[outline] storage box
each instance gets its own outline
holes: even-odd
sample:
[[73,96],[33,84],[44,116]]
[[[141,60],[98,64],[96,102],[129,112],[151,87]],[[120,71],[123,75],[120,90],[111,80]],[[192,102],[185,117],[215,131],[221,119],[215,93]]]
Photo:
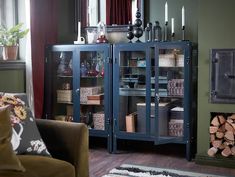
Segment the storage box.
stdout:
[[94,129],[101,130],[105,130],[105,119],[104,112],[96,112],[98,113],[94,113],[93,115]]
[[175,55],[173,54],[160,54],[159,57],[159,67],[174,67],[175,65]]
[[80,102],[83,103],[87,103],[87,96],[94,95],[98,94],[102,92],[102,87],[100,86],[96,86],[98,87],[81,87],[80,90]]
[[57,102],[62,102],[71,103],[72,101],[72,90],[57,90]]
[[[168,123],[169,119],[168,120],[169,114],[170,104],[168,103],[159,103],[159,135],[162,136],[167,136],[168,127]],[[137,103],[137,132],[146,132],[146,103]],[[155,120],[154,122],[155,114],[155,104],[153,103],[151,103],[151,118],[150,122],[151,134],[154,134],[155,132],[155,125],[154,127]]]
[[126,131],[129,132],[135,132],[135,127],[137,115],[136,111],[135,113],[132,113],[126,116]]
[[183,132],[184,132],[183,128],[184,124],[184,120],[175,119],[171,119],[169,122],[169,136],[183,136]]
[[168,81],[167,90],[168,88],[168,95],[175,96],[183,96],[184,94],[184,79],[172,79]]
[[171,119],[184,119],[184,108],[182,107],[176,107],[172,108],[170,112],[171,116],[170,115]]
[[184,67],[184,55],[180,54],[179,54],[177,55],[176,56],[176,66],[179,67]]

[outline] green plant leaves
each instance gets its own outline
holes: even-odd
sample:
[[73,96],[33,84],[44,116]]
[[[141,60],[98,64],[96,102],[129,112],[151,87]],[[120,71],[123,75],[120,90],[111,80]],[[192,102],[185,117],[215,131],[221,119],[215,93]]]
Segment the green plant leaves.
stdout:
[[0,26],[0,45],[7,46],[13,46],[17,45],[18,40],[26,36],[29,31],[29,29],[23,30],[21,30],[21,29],[23,25],[23,23],[20,23],[16,25],[9,29],[6,28],[2,26]]

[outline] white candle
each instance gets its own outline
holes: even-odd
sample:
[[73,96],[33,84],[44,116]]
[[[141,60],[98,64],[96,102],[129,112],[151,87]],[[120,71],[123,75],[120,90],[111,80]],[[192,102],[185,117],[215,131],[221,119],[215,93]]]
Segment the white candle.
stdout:
[[165,23],[169,22],[168,21],[168,5],[166,1],[165,6]]
[[174,32],[174,18],[171,18],[171,23],[172,35]]
[[79,39],[81,36],[81,22],[78,22],[78,34],[77,38]]
[[185,25],[185,10],[183,5],[182,10],[182,27],[186,26]]

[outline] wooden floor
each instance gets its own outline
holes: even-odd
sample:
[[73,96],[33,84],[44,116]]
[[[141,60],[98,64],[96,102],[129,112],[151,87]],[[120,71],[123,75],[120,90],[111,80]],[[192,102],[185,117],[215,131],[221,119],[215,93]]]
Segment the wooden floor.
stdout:
[[121,146],[118,148],[118,152],[115,154],[109,154],[106,149],[105,145],[100,144],[98,145],[90,141],[89,167],[90,173],[90,177],[100,177],[105,174],[107,174],[109,170],[122,164],[132,164],[148,166],[154,167],[167,168],[189,171],[195,172],[215,174],[218,175],[235,176],[235,169],[225,168],[221,168],[210,166],[201,165],[195,164],[194,159],[189,162],[185,159],[185,145],[175,145],[175,144],[155,146],[148,142],[120,142]]

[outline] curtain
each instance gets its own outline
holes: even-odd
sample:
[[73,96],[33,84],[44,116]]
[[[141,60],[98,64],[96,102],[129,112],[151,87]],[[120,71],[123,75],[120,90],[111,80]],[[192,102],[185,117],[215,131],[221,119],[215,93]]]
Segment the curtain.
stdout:
[[121,25],[128,24],[128,22],[132,20],[132,0],[106,0],[106,21],[107,25],[110,25],[114,24]]
[[31,26],[31,30],[32,64],[32,74],[34,98],[34,103],[35,117],[40,118],[42,115],[43,110],[44,86],[44,63],[45,45],[50,44],[55,44],[57,41],[57,6],[58,0],[30,0],[30,15],[31,17],[30,22]]

